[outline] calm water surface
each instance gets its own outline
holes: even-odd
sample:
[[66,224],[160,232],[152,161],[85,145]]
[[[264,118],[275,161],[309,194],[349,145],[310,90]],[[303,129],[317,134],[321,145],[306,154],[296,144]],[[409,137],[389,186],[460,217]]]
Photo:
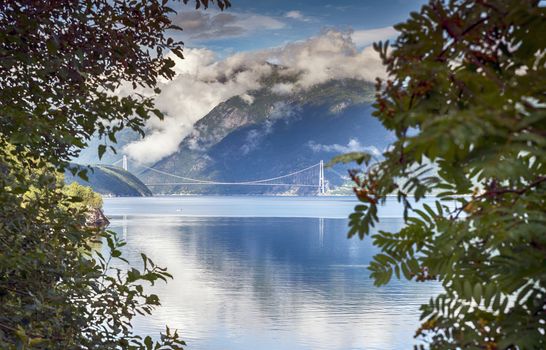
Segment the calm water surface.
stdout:
[[[111,228],[126,240],[125,255],[135,264],[143,251],[157,263],[168,268],[175,278],[167,284],[160,284],[152,290],[161,297],[162,305],[151,317],[137,319],[136,332],[158,335],[166,323],[172,328],[177,328],[192,350],[246,349],[409,349],[413,343],[413,335],[419,321],[419,306],[440,290],[438,285],[394,281],[386,287],[374,287],[366,268],[376,250],[369,240],[347,239],[347,216],[357,202],[351,198],[223,197],[158,197],[152,198],[113,198],[105,200],[105,211],[112,219]],[[382,212],[381,230],[396,230],[403,224],[398,217],[400,207],[389,202]]]

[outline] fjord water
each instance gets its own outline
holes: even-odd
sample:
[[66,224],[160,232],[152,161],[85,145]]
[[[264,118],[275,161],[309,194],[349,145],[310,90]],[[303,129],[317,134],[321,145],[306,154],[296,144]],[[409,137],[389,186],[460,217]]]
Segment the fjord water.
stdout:
[[[105,200],[105,213],[112,218],[111,228],[127,241],[123,254],[133,263],[139,265],[140,252],[144,252],[158,264],[167,267],[174,277],[168,284],[160,283],[150,290],[159,295],[163,305],[150,317],[136,319],[136,333],[159,334],[166,324],[179,330],[191,350],[248,349],[408,349],[414,342],[413,335],[419,323],[419,306],[439,291],[439,285],[394,281],[385,287],[375,288],[366,268],[376,250],[370,240],[346,239],[347,217],[357,202],[349,197],[155,197],[151,198],[111,198]],[[394,202],[389,202],[382,210],[381,224],[375,229],[389,231],[398,230],[402,224],[399,208]]]

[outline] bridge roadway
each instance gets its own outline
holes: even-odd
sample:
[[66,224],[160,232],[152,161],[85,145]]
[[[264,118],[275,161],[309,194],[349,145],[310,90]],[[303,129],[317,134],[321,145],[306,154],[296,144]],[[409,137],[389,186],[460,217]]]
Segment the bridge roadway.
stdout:
[[[325,189],[324,164],[322,160],[320,162],[305,168],[285,175],[264,179],[248,181],[232,182],[217,181],[191,178],[173,174],[167,172],[142,165],[141,166],[153,172],[183,180],[183,182],[172,182],[146,183],[145,186],[166,186],[189,185],[222,185],[229,186],[233,185],[240,186],[277,186],[300,187],[314,187],[318,188],[319,193],[325,194]],[[308,184],[310,183],[288,183],[284,182],[276,183],[274,182],[285,179],[315,168],[318,167],[318,183]],[[123,158],[115,162],[114,165],[122,161],[124,170],[128,171],[128,160],[125,154]]]

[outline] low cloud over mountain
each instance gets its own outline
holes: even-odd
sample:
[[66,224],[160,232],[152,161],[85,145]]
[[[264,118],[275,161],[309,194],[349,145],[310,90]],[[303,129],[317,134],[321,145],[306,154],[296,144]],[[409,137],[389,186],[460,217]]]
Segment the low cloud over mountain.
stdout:
[[[148,125],[148,132],[144,139],[129,144],[123,150],[133,159],[143,163],[153,163],[175,152],[181,142],[192,130],[194,124],[220,103],[240,94],[249,105],[253,103],[253,92],[263,87],[263,81],[272,74],[276,66],[284,67],[276,72],[292,79],[288,82],[271,87],[273,93],[281,95],[295,93],[334,79],[345,79],[349,78],[372,81],[377,77],[383,77],[385,73],[378,56],[370,47],[359,50],[353,39],[355,33],[326,30],[319,35],[303,41],[291,43],[281,47],[251,52],[239,53],[220,60],[213,51],[206,49],[185,49],[185,59],[181,60],[175,57],[177,75],[172,81],[164,82],[161,87],[162,92],[157,98],[157,107],[167,115],[164,121],[151,120]],[[214,19],[228,24],[235,19]],[[196,22],[194,28],[201,25]]]

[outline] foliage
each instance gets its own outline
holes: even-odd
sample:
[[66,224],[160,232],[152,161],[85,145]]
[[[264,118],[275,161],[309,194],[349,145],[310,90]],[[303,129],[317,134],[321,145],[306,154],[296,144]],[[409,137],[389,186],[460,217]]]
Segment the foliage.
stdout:
[[328,166],[332,166],[336,164],[345,164],[355,162],[359,165],[361,165],[364,163],[369,163],[372,158],[372,157],[369,153],[363,152],[349,152],[351,153],[342,154],[334,157],[327,165]]
[[[0,197],[0,349],[179,349],[185,344],[169,329],[157,340],[132,334],[131,319],[138,314],[148,315],[159,302],[158,296],[145,293],[144,284],[168,279],[170,275],[143,255],[142,269],[112,267],[112,260],[125,261],[119,249],[125,244],[111,231],[102,232],[85,226],[85,208],[74,204],[73,190],[92,206],[99,206],[97,198],[75,185],[63,191],[59,174],[67,167],[69,159],[77,155],[95,132],[115,144],[117,132],[126,127],[142,133],[144,124],[151,115],[163,116],[153,105],[153,97],[130,93],[122,96],[114,94],[119,87],[146,88],[158,93],[157,79],[174,77],[173,61],[164,55],[169,51],[182,57],[181,44],[165,36],[166,30],[177,29],[168,17],[172,12],[167,1],[149,0],[62,0],[58,1],[0,1],[0,181],[2,188]],[[107,258],[90,248],[99,241],[105,241],[110,251]],[[197,7],[214,3],[222,9],[230,4],[225,0],[194,0]],[[99,145],[98,152],[101,156],[108,147],[107,143]],[[76,173],[85,178],[85,171],[71,169]]]
[[64,186],[62,189],[64,195],[70,198],[74,198],[75,203],[80,210],[89,209],[101,209],[103,204],[102,198],[99,194],[94,192],[91,187],[82,185],[76,182]]
[[[433,0],[405,22],[395,27],[400,33],[393,46],[381,42],[375,46],[381,55],[390,77],[386,82],[378,81],[375,116],[398,137],[379,162],[369,165],[365,171],[352,173],[356,194],[362,202],[351,216],[349,236],[364,238],[378,221],[380,206],[389,194],[395,194],[404,205],[404,227],[397,232],[380,231],[372,236],[373,241],[381,250],[369,267],[377,285],[386,284],[393,275],[416,281],[436,281],[443,286],[443,292],[422,307],[422,324],[415,335],[434,349],[545,349],[546,345],[546,47],[546,9],[534,0]],[[430,194],[436,194],[435,205],[412,203],[411,197],[418,201]]]
[[[91,206],[96,206],[100,200],[89,189],[79,185],[71,185],[67,189],[55,174],[55,167],[38,170],[25,168],[16,158],[16,154],[4,148],[0,152],[1,185],[5,190],[0,193],[0,201],[2,205],[0,231],[0,349],[38,348],[57,349],[83,348],[88,349],[151,349],[151,338],[144,338],[131,334],[131,319],[137,314],[149,314],[159,301],[156,295],[144,293],[143,283],[169,278],[169,274],[163,269],[155,265],[143,254],[144,269],[140,271],[134,268],[126,271],[111,266],[112,259],[124,261],[119,250],[124,244],[113,232],[102,232],[85,226],[85,215],[88,209],[81,206],[79,200],[65,194],[81,196]],[[176,334],[168,330],[157,346],[163,349],[178,349],[184,344]],[[91,244],[95,244],[106,239],[110,252],[107,258],[91,250]],[[34,191],[32,196],[24,195],[40,185],[41,191]],[[24,156],[27,161],[29,155],[25,153],[17,156]]]

